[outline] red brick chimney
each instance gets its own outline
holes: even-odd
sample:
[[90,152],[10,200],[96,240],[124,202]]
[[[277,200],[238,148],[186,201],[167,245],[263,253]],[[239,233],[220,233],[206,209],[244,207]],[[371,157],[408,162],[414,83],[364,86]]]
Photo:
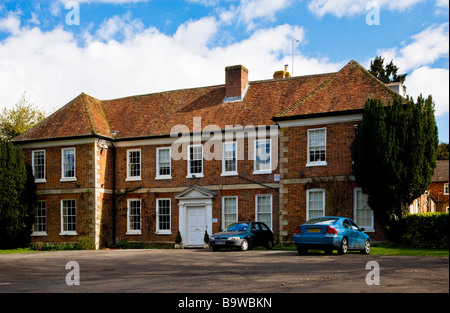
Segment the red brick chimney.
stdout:
[[224,102],[240,101],[244,98],[248,85],[248,69],[241,65],[237,65],[233,66],[225,67],[226,76],[225,93],[225,97]]

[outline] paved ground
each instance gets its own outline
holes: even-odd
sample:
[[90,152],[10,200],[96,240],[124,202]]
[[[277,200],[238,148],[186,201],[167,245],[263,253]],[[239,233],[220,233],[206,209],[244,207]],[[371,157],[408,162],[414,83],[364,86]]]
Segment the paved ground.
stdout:
[[[315,293],[319,292],[396,293],[449,293],[449,258],[385,256],[363,255],[351,253],[342,256],[334,255],[316,255],[298,256],[296,252],[255,250],[246,252],[236,251],[213,252],[209,250],[187,250],[121,250],[44,252],[34,253],[0,255],[0,293],[35,292],[81,292],[94,293],[99,292],[144,293],[223,293],[235,292],[266,293]],[[76,278],[73,266],[66,269],[66,264],[74,260],[80,267],[79,285],[67,286],[66,275],[71,282]],[[379,285],[368,285],[366,281],[367,275],[372,283],[377,268],[365,266],[373,260],[379,265]]]

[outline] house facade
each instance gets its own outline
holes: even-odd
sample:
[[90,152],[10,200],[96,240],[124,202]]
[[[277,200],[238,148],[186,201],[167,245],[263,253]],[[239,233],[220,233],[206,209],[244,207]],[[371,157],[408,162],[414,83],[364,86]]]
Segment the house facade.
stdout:
[[24,151],[27,162],[32,165],[38,192],[32,240],[47,242],[75,242],[79,236],[88,236],[94,239],[97,247],[108,246],[122,240],[171,245],[179,230],[185,247],[202,247],[205,231],[211,235],[233,222],[250,220],[263,221],[270,227],[280,242],[291,242],[294,228],[311,217],[325,215],[345,215],[352,218],[376,240],[384,238],[353,175],[350,147],[355,135],[355,128],[362,118],[362,111],[367,98],[377,98],[387,103],[397,94],[376,79],[354,60],[338,72],[297,77],[287,75],[264,81],[248,81],[248,69],[240,65],[225,68],[225,85],[178,90],[111,100],[99,100],[83,93],[35,127],[13,140]]
[[411,213],[413,214],[431,212],[449,212],[449,160],[437,160],[435,169],[433,174],[432,181],[428,188],[426,192],[418,198],[413,201],[409,208]]

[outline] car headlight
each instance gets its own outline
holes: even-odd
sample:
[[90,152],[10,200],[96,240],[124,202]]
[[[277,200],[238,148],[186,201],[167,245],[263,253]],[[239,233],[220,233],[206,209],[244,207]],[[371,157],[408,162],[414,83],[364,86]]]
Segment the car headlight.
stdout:
[[210,239],[214,240],[217,239],[213,236],[211,236]]
[[242,238],[236,237],[229,237],[228,240],[239,240]]

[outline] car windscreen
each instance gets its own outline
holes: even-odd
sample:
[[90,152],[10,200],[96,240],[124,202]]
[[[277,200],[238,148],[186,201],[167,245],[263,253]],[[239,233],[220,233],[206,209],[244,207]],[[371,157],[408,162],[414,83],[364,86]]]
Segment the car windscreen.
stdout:
[[249,224],[245,223],[237,223],[229,226],[226,230],[227,231],[234,231],[238,232],[243,231],[247,231],[249,227]]
[[313,218],[309,220],[305,223],[305,225],[309,225],[313,224],[318,225],[330,225],[334,224],[337,220],[338,218],[323,217],[321,218]]

